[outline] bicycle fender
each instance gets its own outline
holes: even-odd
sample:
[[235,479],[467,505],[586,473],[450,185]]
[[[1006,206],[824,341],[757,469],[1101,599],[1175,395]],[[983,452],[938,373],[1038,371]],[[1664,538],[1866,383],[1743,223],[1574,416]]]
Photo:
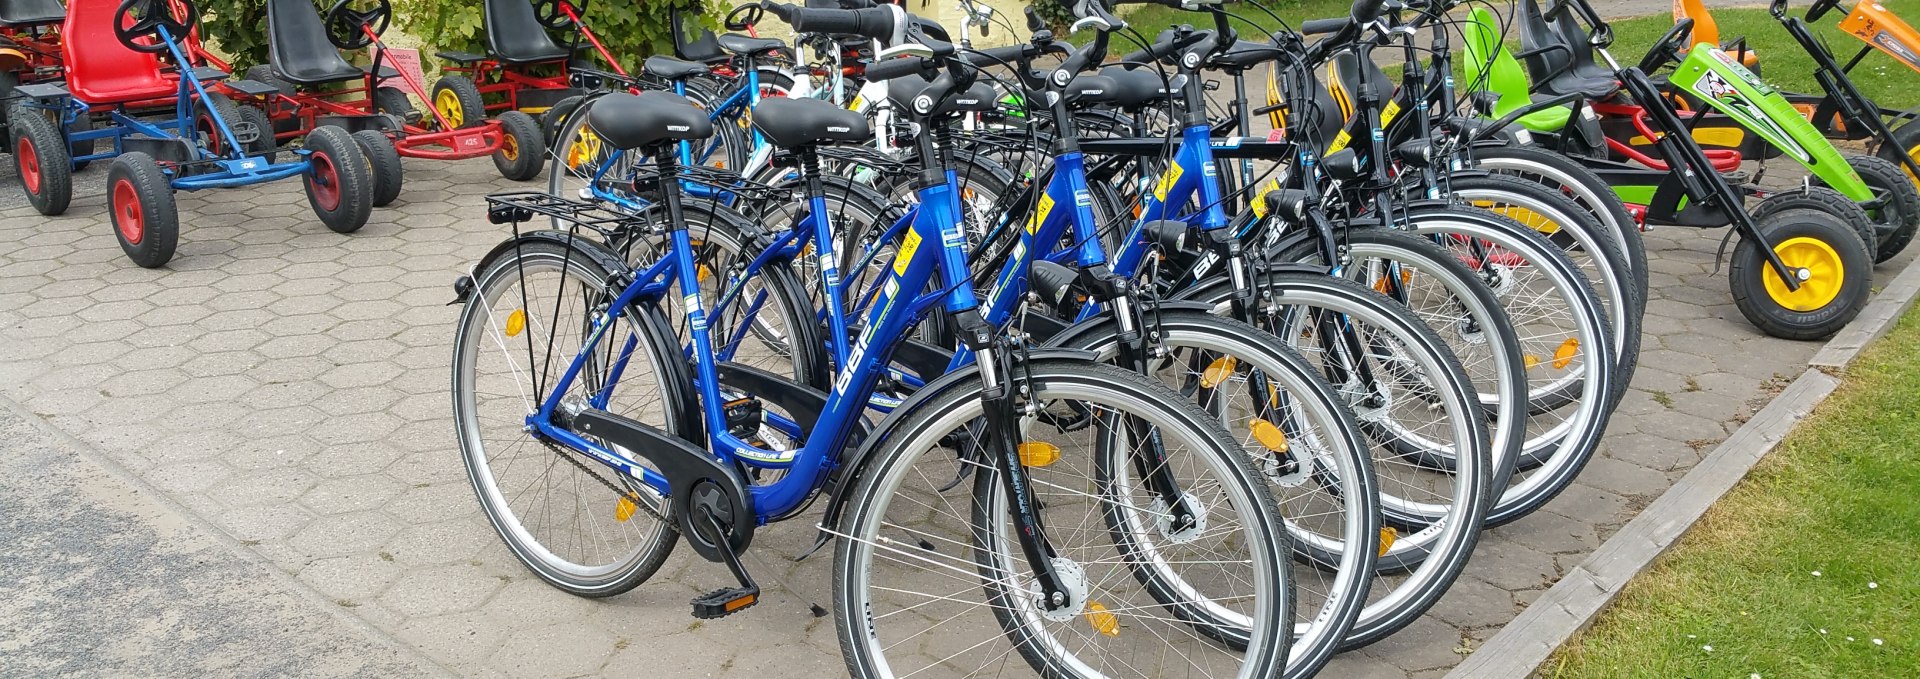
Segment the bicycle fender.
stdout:
[[[885,440],[885,435],[875,435],[868,437],[829,474],[826,490],[828,496],[825,511],[819,523],[820,531],[814,546],[795,560],[803,559],[831,541],[847,499],[848,492],[855,481],[862,477],[880,443]],[[936,396],[969,383],[977,385],[978,363],[971,363],[927,383],[871,430],[883,434],[918,411]],[[1098,356],[1090,351],[1049,347],[1039,347],[1026,352],[1028,361],[1059,359],[1094,361]]]
[[[1061,330],[1042,342],[1048,348],[1081,349],[1091,340],[1111,338],[1115,332],[1110,326],[1117,321],[1110,308],[1093,316],[1075,323]],[[1152,305],[1163,311],[1174,311],[1210,313],[1214,307],[1202,302],[1178,299],[1160,300]],[[1155,311],[1144,303],[1139,312],[1141,316],[1150,318]]]

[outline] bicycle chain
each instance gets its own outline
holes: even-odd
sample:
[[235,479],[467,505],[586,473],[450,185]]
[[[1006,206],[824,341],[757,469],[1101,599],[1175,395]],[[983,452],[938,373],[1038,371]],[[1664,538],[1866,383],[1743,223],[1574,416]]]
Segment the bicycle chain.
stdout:
[[630,495],[637,495],[634,491],[620,487],[602,476],[570,455],[568,450],[550,441],[541,441],[545,446],[554,451],[557,456],[579,469],[609,489],[614,491],[617,496],[629,499],[635,505],[646,511],[650,515],[661,522],[671,525],[667,517],[644,502],[634,501],[638,498],[629,498]]

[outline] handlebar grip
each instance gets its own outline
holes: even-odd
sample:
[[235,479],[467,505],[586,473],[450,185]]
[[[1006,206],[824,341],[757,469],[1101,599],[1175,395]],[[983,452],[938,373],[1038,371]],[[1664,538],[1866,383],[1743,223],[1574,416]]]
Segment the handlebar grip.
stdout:
[[1005,65],[1016,65],[1022,60],[1041,54],[1041,49],[1030,44],[1017,44],[1007,46],[962,53],[961,58],[967,63],[976,67],[987,67]]
[[1320,19],[1305,21],[1299,25],[1298,32],[1303,35],[1315,35],[1335,33],[1344,28],[1352,19],[1345,17]]
[[880,40],[893,38],[895,31],[894,11],[888,8],[879,6],[856,10],[799,8],[790,4],[769,2],[764,4],[768,11],[786,21],[796,32],[811,33],[850,34]]
[[1384,8],[1385,0],[1355,0],[1351,10],[1352,19],[1358,23],[1369,23],[1379,18]]
[[923,74],[934,65],[933,61],[918,56],[903,56],[884,60],[868,65],[865,71],[865,77],[871,81],[882,81]]

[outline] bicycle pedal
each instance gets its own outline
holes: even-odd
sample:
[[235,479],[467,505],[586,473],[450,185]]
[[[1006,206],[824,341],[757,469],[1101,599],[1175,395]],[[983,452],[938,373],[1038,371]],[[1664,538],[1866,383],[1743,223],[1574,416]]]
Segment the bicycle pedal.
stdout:
[[718,619],[751,607],[758,602],[759,590],[756,586],[741,588],[723,588],[703,595],[692,600],[693,616],[699,619]]

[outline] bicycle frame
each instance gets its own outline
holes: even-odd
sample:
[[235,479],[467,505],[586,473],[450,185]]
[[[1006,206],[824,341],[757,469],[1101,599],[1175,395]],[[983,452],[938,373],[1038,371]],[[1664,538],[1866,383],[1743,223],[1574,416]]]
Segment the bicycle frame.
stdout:
[[[756,467],[789,469],[789,473],[770,484],[750,487],[757,519],[762,522],[787,514],[811,497],[834,467],[868,404],[870,393],[887,367],[891,351],[922,310],[940,302],[951,313],[973,310],[977,305],[967,275],[963,243],[949,183],[940,183],[920,189],[921,206],[884,286],[866,316],[862,334],[851,346],[828,395],[825,409],[798,451],[771,451],[754,446],[730,434],[723,408],[711,333],[701,302],[691,240],[685,228],[672,229],[669,254],[637,274],[595,319],[589,336],[537,410],[527,418],[527,426],[550,439],[591,456],[639,480],[664,495],[669,485],[664,477],[617,452],[578,435],[553,422],[561,401],[620,314],[637,304],[663,299],[676,285],[682,296],[692,337],[691,355],[696,367],[695,387],[700,390],[709,448],[722,463],[738,463]],[[593,407],[604,407],[626,364],[636,351],[637,339],[629,338],[610,371],[610,380],[591,399]],[[916,299],[908,291],[922,290],[938,271],[942,291]],[[668,189],[665,201],[672,215],[680,212],[678,193]],[[936,250],[920,246],[930,239],[939,244]],[[662,183],[676,180],[672,173],[663,172]],[[815,196],[815,209],[824,208],[824,199]]]

